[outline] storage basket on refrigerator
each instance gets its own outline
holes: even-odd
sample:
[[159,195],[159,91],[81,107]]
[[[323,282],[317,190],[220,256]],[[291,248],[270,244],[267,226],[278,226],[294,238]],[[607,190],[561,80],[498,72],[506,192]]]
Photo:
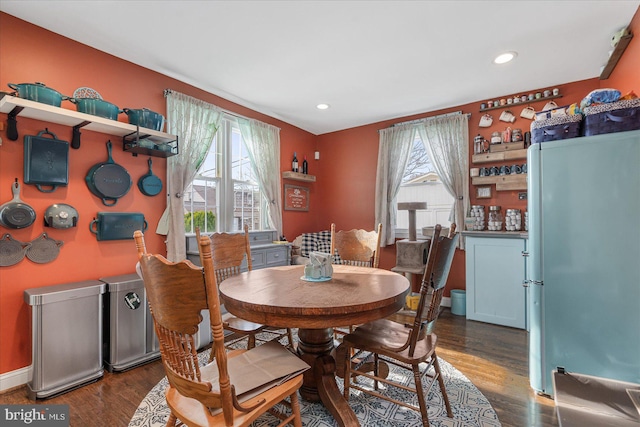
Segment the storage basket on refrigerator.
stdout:
[[558,140],[562,140],[581,136],[582,114],[571,115],[557,116],[542,120],[537,120],[531,123],[531,143],[539,143]]
[[585,136],[589,136],[601,134],[635,130],[640,129],[640,99],[633,99],[604,104],[593,105],[585,108],[584,115],[584,132]]

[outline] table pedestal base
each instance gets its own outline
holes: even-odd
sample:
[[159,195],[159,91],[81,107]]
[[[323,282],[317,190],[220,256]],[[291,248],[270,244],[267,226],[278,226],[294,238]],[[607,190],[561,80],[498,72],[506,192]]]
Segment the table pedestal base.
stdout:
[[334,347],[333,340],[333,327],[324,329],[299,329],[298,334],[299,340],[298,353],[301,358],[313,368],[303,373],[303,384],[299,391],[304,400],[314,402],[322,401],[339,425],[345,427],[360,426],[355,414],[338,388],[335,380],[336,364],[333,354]]

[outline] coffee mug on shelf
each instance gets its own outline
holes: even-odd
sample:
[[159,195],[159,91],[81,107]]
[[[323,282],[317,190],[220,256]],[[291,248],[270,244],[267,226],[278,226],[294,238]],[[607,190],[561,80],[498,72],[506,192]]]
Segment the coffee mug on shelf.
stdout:
[[522,172],[521,166],[515,164],[510,167],[510,174],[521,174]]
[[490,168],[490,176],[496,176],[500,174],[500,170],[499,168],[494,166]]
[[527,163],[523,163],[521,166],[521,172],[523,173],[527,173]]
[[501,166],[499,170],[499,175],[506,175],[510,174],[510,168],[507,166]]
[[482,167],[479,172],[479,176],[490,176],[490,169],[487,167]]

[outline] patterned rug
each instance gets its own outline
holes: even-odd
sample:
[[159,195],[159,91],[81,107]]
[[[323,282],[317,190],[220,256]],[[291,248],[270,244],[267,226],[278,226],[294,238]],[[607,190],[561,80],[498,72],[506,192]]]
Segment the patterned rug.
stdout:
[[[501,426],[497,415],[486,398],[464,375],[443,359],[439,357],[440,365],[453,412],[453,419],[447,417],[443,399],[438,386],[434,385],[427,396],[429,421],[432,427],[446,426],[450,427]],[[349,403],[363,427],[422,427],[422,421],[419,413],[369,395],[352,390]],[[169,412],[163,393],[168,384],[166,376],[150,391],[140,404],[130,422],[128,427],[165,427]],[[302,424],[306,427],[333,427],[338,425],[321,403],[310,403],[300,398]],[[400,401],[406,401],[418,406],[417,395],[394,387],[387,387],[383,392]],[[410,372],[391,365],[389,377],[406,384],[413,383],[412,375],[406,375]],[[279,420],[269,414],[265,414],[253,423],[252,427],[267,427],[276,426]],[[204,350],[198,357],[202,365],[206,362],[209,352]],[[242,347],[247,340],[240,340],[236,346]],[[338,379],[338,387],[342,390],[343,385],[342,380]],[[268,339],[267,333],[257,338]]]

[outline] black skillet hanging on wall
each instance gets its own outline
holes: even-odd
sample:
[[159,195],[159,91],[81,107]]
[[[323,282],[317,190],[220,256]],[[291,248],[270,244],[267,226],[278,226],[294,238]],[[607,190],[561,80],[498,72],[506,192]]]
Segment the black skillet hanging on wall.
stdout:
[[93,194],[100,198],[105,206],[114,206],[120,198],[127,194],[132,185],[131,177],[125,168],[115,163],[112,157],[112,144],[110,140],[106,144],[107,146],[108,158],[106,162],[98,163],[91,168],[86,176],[86,180],[88,187]]
[[148,173],[139,178],[138,183],[138,187],[142,194],[149,196],[154,196],[158,194],[162,191],[163,186],[162,181],[159,177],[153,174],[152,167],[152,161],[150,157],[148,160],[149,169]]

